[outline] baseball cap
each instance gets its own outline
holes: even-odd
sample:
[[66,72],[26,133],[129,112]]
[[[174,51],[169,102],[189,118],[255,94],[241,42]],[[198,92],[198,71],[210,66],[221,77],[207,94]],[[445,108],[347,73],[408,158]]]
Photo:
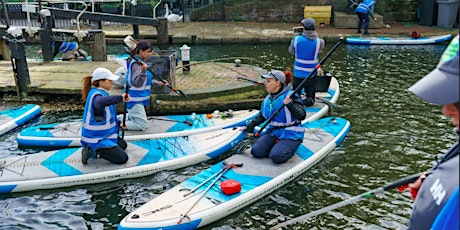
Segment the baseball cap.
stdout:
[[436,68],[408,89],[408,90],[427,102],[443,105],[456,103],[459,102],[459,35],[457,35],[450,43],[444,52]]
[[97,69],[93,71],[92,76],[92,80],[94,81],[99,80],[106,79],[114,81],[118,80],[119,76],[117,75],[111,74],[113,73],[109,70],[105,68],[97,68]]
[[262,76],[260,77],[264,79],[271,78],[273,78],[278,80],[279,81],[283,84],[285,84],[286,80],[286,76],[285,75],[282,71],[277,70],[273,70]]
[[312,18],[306,18],[302,20],[301,21],[302,25],[304,26],[306,30],[314,30],[316,26],[316,23],[314,19]]

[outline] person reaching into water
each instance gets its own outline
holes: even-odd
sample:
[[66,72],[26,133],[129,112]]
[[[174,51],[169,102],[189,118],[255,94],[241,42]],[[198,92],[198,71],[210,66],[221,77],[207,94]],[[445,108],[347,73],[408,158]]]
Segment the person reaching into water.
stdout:
[[[437,164],[432,168],[428,174],[425,173],[415,182],[408,185],[415,197],[415,201],[410,220],[409,229],[417,230],[430,229],[458,229],[459,224],[459,143],[457,137],[457,141],[443,157],[436,160]],[[451,118],[452,122],[455,126],[457,134],[460,134],[460,123],[459,68],[459,36],[457,35],[444,52],[437,67],[427,75],[409,88],[409,91],[426,101],[433,104],[442,105],[442,112],[447,118]]]
[[315,20],[311,18],[307,18],[300,21],[303,27],[303,31],[301,35],[297,35],[292,38],[290,45],[288,49],[289,53],[295,56],[293,71],[294,76],[293,87],[296,88],[308,77],[309,77],[304,83],[302,87],[306,96],[303,102],[305,106],[311,106],[315,103],[316,83],[316,76],[309,76],[318,64],[320,60],[318,60],[320,51],[324,48],[325,44],[324,40],[320,38],[315,30],[316,24]]
[[127,147],[127,143],[117,135],[121,125],[117,120],[115,105],[123,101],[127,102],[131,99],[128,94],[120,95],[109,95],[109,91],[113,88],[113,81],[116,81],[119,77],[106,68],[97,68],[91,75],[83,78],[82,99],[85,103],[83,119],[81,142],[83,147],[82,152],[82,163],[86,165],[90,158],[97,158],[97,156],[116,164],[125,164],[128,160],[128,156],[125,150]]
[[[61,60],[65,61],[76,60],[87,60],[88,56],[87,52],[81,49],[79,49],[78,43],[71,41],[53,41],[52,45],[53,49],[53,58],[56,57],[59,52],[63,53]],[[40,49],[37,53],[38,57],[42,54],[42,50]]]
[[365,0],[359,4],[356,9],[355,12],[357,14],[359,22],[358,23],[358,29],[357,33],[360,34],[361,32],[362,25],[364,24],[364,35],[371,35],[368,31],[369,24],[370,20],[369,21],[369,16],[374,20],[376,21],[377,19],[374,14],[374,7],[376,3],[377,0]]
[[128,104],[128,111],[126,119],[126,123],[129,130],[137,130],[142,131],[147,130],[148,126],[147,115],[145,109],[150,103],[151,86],[156,85],[161,86],[165,86],[169,84],[166,80],[165,82],[153,79],[152,73],[146,69],[148,68],[146,61],[153,53],[151,43],[141,39],[137,44],[136,48],[132,51],[134,56],[139,60],[139,62],[132,58],[128,59],[128,64],[126,76],[126,79],[129,85],[129,92],[131,100]]
[[301,121],[306,118],[306,113],[301,102],[301,98],[297,95],[290,97],[294,91],[290,83],[292,78],[292,72],[288,72],[284,73],[278,70],[273,70],[260,77],[266,80],[264,84],[268,93],[262,103],[260,114],[249,123],[246,127],[247,133],[254,133],[254,128],[268,119],[281,107],[285,107],[270,121],[270,126],[262,136],[255,141],[252,147],[251,153],[254,157],[259,158],[269,157],[276,163],[283,163],[290,159],[303,140],[304,134],[304,129],[301,125]]

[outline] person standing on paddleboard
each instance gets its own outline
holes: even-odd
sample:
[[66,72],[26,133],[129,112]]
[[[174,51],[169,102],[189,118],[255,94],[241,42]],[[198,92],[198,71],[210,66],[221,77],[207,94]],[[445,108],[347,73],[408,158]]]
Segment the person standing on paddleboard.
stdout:
[[357,33],[360,34],[363,23],[364,23],[364,35],[371,35],[368,31],[369,24],[370,20],[369,19],[369,15],[374,20],[376,21],[377,19],[374,14],[374,8],[377,0],[365,0],[358,5],[355,11],[358,17],[359,22],[358,25],[358,29]]
[[249,123],[246,127],[247,133],[254,133],[254,128],[268,119],[281,107],[285,107],[270,121],[270,126],[262,136],[256,140],[252,146],[251,153],[254,157],[259,158],[269,157],[276,163],[283,163],[291,158],[303,140],[304,134],[304,129],[301,125],[301,121],[306,118],[306,113],[303,107],[300,96],[296,95],[291,99],[293,91],[290,82],[292,78],[292,72],[284,73],[278,70],[273,70],[260,77],[266,80],[264,84],[268,93],[269,93],[262,102],[260,114]]
[[117,135],[121,125],[117,120],[115,105],[123,101],[127,102],[131,99],[128,94],[120,95],[109,95],[109,91],[113,88],[113,81],[115,81],[120,77],[111,73],[111,71],[105,68],[97,68],[91,75],[83,78],[82,99],[85,103],[83,119],[81,142],[83,147],[82,152],[82,163],[86,165],[90,158],[95,158],[98,156],[111,162],[117,164],[125,164],[128,160],[128,156],[125,150],[127,147],[127,143]]
[[127,85],[129,86],[129,94],[131,98],[131,102],[128,102],[127,108],[126,123],[129,130],[136,130],[143,131],[148,129],[148,122],[145,107],[149,106],[150,102],[151,86],[154,85],[163,86],[168,85],[168,81],[159,81],[154,79],[151,72],[146,70],[149,68],[145,61],[153,54],[151,43],[141,39],[137,44],[136,48],[132,51],[135,58],[128,59],[128,64],[126,76]]
[[[316,81],[316,75],[309,77],[310,73],[316,68],[319,62],[319,53],[325,46],[325,41],[319,37],[315,30],[316,24],[315,20],[311,18],[306,18],[301,21],[303,28],[301,35],[295,35],[292,39],[288,49],[289,53],[295,56],[293,71],[294,76],[293,87],[295,89],[302,83],[305,78],[310,77],[303,83],[303,89],[306,97],[303,101],[305,106],[311,106],[315,103]],[[302,90],[298,93],[301,94]]]
[[[409,184],[412,195],[415,201],[410,220],[409,229],[413,230],[434,229],[459,229],[459,144],[458,140],[442,158],[436,160],[437,164],[432,168],[428,174],[424,173],[416,182]],[[444,52],[437,67],[422,79],[408,89],[409,91],[426,101],[433,104],[442,105],[442,112],[446,117],[451,118],[452,122],[456,127],[457,134],[460,134],[460,120],[459,77],[459,36],[457,35]]]

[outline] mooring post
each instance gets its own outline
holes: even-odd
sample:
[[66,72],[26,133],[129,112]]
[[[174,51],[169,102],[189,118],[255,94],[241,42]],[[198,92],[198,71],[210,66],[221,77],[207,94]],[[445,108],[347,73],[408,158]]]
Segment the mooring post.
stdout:
[[26,41],[23,37],[23,33],[21,28],[17,27],[10,27],[7,31],[7,39],[11,54],[11,60],[16,87],[17,95],[20,100],[28,96],[28,90],[27,85],[30,85],[30,80],[28,68],[26,58],[25,52],[25,48],[24,44]]
[[53,49],[52,44],[54,40],[52,33],[52,19],[50,11],[46,9],[44,9],[40,11],[41,21],[41,28],[39,29],[39,33],[42,50],[43,60],[46,61],[52,61],[54,57],[53,56]]
[[159,24],[156,28],[157,30],[157,44],[160,45],[165,45],[169,44],[169,39],[168,30],[167,19],[163,18],[160,18],[159,20]]
[[98,29],[100,30],[90,30],[89,33],[94,35],[92,36],[94,39],[93,43],[90,43],[90,47],[91,51],[92,61],[107,61],[107,51],[105,34],[102,30]]

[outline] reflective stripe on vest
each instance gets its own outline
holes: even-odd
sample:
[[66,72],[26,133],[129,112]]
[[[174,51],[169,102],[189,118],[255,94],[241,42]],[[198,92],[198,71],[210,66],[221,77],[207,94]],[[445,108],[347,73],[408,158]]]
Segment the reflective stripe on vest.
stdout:
[[[295,36],[294,39],[293,44],[295,52],[295,57],[293,73],[296,78],[304,78],[308,76],[315,69],[318,64],[319,60],[318,60],[320,49],[321,42],[319,38],[314,40],[310,40],[303,36]],[[314,50],[314,52],[310,52],[310,50]]]
[[[95,121],[94,114],[93,103],[95,96],[100,95],[105,96],[109,96],[108,92],[100,89],[95,88],[91,88],[88,95],[88,98],[85,104],[85,108],[84,112],[83,117],[82,133],[81,142],[89,144],[92,149],[107,147],[111,147],[116,145],[117,139],[118,130],[116,116],[115,105],[105,106],[104,111],[104,121]],[[102,141],[110,138],[111,142]]]
[[[132,64],[137,62],[133,58],[130,62],[128,66],[128,70],[126,74],[126,78],[130,85],[131,86],[129,92],[130,97],[130,101],[128,103],[128,108],[131,109],[135,104],[142,103],[144,107],[148,106],[150,102],[151,87],[152,81],[152,75],[149,71],[145,74],[147,74],[147,78],[143,85],[140,87],[135,87],[133,84],[132,68]],[[138,58],[140,57],[135,57]]]

